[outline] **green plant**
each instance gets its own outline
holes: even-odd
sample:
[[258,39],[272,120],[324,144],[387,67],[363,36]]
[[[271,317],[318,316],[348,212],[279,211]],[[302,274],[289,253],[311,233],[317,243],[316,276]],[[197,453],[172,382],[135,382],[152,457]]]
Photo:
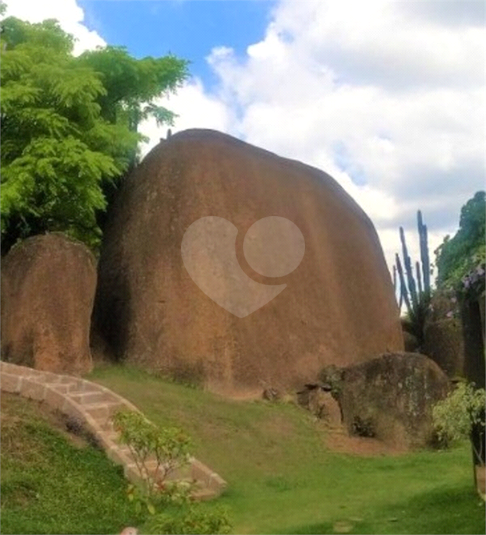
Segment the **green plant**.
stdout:
[[189,437],[181,430],[174,427],[160,428],[149,421],[140,413],[133,411],[120,411],[113,416],[114,427],[120,433],[119,442],[128,446],[137,468],[140,478],[138,485],[131,484],[128,488],[128,498],[134,502],[138,511],[144,503],[151,514],[155,514],[155,506],[164,503],[174,503],[181,504],[189,501],[191,485],[186,482],[168,481],[168,476],[176,470],[188,463],[191,444]]
[[[485,424],[484,415],[486,396],[486,391],[483,389],[476,389],[472,383],[461,381],[451,393],[443,400],[438,402],[433,409],[433,418],[434,426],[438,435],[439,439],[445,443],[456,442],[462,439],[469,439],[474,426],[481,426],[484,431]],[[484,452],[475,450],[475,458],[483,460]]]
[[446,236],[442,244],[436,249],[437,285],[441,287],[450,287],[455,289],[459,286],[463,277],[479,265],[484,264],[486,257],[486,192],[478,191],[461,209],[459,224],[459,229],[453,237]]
[[225,534],[230,532],[231,526],[226,508],[220,508],[210,511],[202,509],[199,505],[193,505],[182,508],[175,512],[169,513],[163,513],[152,516],[144,526],[144,532],[150,534],[202,534]]
[[[113,416],[114,427],[120,434],[119,441],[129,447],[140,476],[139,485],[130,484],[128,488],[128,498],[135,503],[136,511],[140,512],[144,504],[152,516],[144,527],[145,533],[184,534],[210,534],[229,533],[230,525],[227,512],[221,509],[207,511],[192,502],[191,493],[193,484],[182,481],[167,481],[168,475],[188,462],[191,441],[183,431],[174,427],[159,428],[148,420],[140,413],[132,411],[120,411]],[[155,470],[151,464],[155,461]],[[163,508],[164,512],[156,511]]]
[[2,184],[1,213],[2,255],[19,240],[45,232],[60,231],[80,240],[96,250],[99,244],[107,205],[126,174],[138,161],[138,143],[145,139],[137,130],[140,121],[151,116],[159,123],[171,124],[174,114],[155,104],[160,94],[174,93],[188,75],[187,68],[188,62],[170,55],[159,58],[132,58],[124,48],[107,46],[75,57],[72,53],[75,38],[63,31],[54,19],[33,24],[9,16],[1,21],[0,53],[2,62],[1,77],[2,90],[1,109],[1,178]]
[[417,227],[419,236],[420,252],[420,263],[415,261],[415,272],[409,255],[403,226],[399,229],[402,248],[403,264],[398,253],[395,256],[396,261],[393,272],[394,286],[396,288],[399,282],[399,308],[404,301],[407,311],[407,317],[411,333],[416,336],[420,347],[424,341],[424,329],[425,321],[431,298],[431,290],[430,279],[431,269],[428,248],[428,234],[427,227],[423,222],[421,211],[417,211]]

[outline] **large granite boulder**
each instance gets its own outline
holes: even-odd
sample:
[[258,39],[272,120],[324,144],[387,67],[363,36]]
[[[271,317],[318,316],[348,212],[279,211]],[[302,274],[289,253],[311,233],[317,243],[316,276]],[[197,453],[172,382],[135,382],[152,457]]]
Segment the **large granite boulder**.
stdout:
[[1,342],[2,360],[43,370],[58,373],[83,374],[93,368],[89,345],[90,320],[94,298],[96,282],[96,262],[90,251],[81,243],[73,241],[61,234],[53,233],[31,237],[13,247],[2,261],[1,280],[1,308],[2,338]]
[[382,355],[366,362],[343,369],[337,397],[342,411],[343,421],[351,434],[378,438],[391,445],[408,448],[423,447],[433,444],[435,437],[432,424],[432,408],[435,403],[445,397],[449,390],[449,382],[447,377],[437,364],[427,357],[417,353],[396,353]]
[[[393,290],[377,233],[367,215],[329,175],[301,163],[285,159],[224,134],[207,130],[189,130],[172,136],[150,152],[123,185],[105,231],[100,260],[94,318],[96,329],[106,340],[117,358],[137,363],[187,381],[197,381],[214,390],[229,391],[270,387],[280,389],[308,382],[326,364],[346,365],[364,361],[382,351],[403,350],[403,340]],[[283,217],[284,230],[294,234],[293,247],[280,254],[289,234],[281,233]],[[265,218],[278,219],[276,227],[259,225]],[[297,253],[303,256],[300,264],[291,266]]]

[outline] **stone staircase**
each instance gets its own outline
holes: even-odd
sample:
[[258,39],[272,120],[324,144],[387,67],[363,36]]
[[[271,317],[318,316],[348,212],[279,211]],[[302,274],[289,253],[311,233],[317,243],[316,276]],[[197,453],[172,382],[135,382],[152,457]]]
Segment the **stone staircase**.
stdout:
[[[128,446],[118,444],[118,433],[114,428],[110,417],[119,410],[131,410],[140,412],[133,404],[104,386],[73,376],[55,374],[0,361],[0,387],[3,392],[14,393],[30,399],[43,402],[52,408],[61,412],[91,434],[110,459],[123,466],[125,477],[132,482],[138,481],[140,476]],[[194,483],[193,498],[199,500],[208,500],[219,496],[226,487],[226,483],[220,476],[192,456],[188,465],[178,469],[170,474],[170,479],[190,481]],[[148,469],[154,471],[157,467],[155,459],[147,463]]]

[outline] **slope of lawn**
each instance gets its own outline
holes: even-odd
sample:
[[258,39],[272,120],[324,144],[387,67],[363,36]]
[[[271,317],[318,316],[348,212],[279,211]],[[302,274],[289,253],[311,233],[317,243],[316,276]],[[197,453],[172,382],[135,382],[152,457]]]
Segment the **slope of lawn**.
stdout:
[[67,433],[62,419],[48,410],[41,404],[8,394],[1,395],[1,534],[91,534],[118,533],[125,527],[141,521],[134,516],[134,510],[126,496],[126,483],[121,470],[107,459],[103,452],[95,448],[82,438]]
[[331,533],[341,530],[353,533],[442,533],[485,533],[484,504],[477,498],[473,489],[470,453],[467,445],[446,451],[425,451],[400,456],[360,457],[331,452],[326,447],[326,429],[306,412],[292,404],[257,401],[231,401],[201,390],[168,382],[133,367],[117,366],[98,367],[89,378],[107,386],[133,402],[153,421],[161,425],[178,425],[194,438],[196,456],[215,470],[229,483],[228,491],[216,502],[229,508],[235,533]]

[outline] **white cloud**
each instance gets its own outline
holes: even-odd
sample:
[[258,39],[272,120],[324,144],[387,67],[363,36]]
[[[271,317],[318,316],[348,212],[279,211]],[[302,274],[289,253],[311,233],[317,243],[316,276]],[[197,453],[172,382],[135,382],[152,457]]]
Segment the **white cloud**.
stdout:
[[461,205],[479,189],[484,188],[485,166],[484,158],[486,105],[484,29],[471,14],[479,12],[476,4],[436,1],[434,9],[424,9],[421,2],[374,0],[367,2],[308,0],[301,1],[281,0],[262,40],[248,47],[246,56],[239,60],[230,48],[215,49],[208,61],[220,79],[219,96],[239,119],[232,130],[251,143],[316,166],[331,174],[361,205],[373,220],[380,234],[389,264],[399,247],[398,226],[415,230],[417,209],[421,209],[430,228],[431,250],[439,245],[444,235],[456,231]]
[[84,12],[82,8],[78,6],[76,0],[6,0],[7,10],[5,16],[13,16],[32,23],[37,23],[47,19],[57,19],[62,29],[68,33],[72,34],[76,40],[74,48],[74,54],[78,55],[87,50],[93,49],[99,46],[104,46],[107,44],[100,35],[95,31],[90,30],[83,24],[84,16]]
[[[233,121],[231,110],[219,99],[206,93],[201,82],[198,78],[194,78],[188,82],[173,95],[162,97],[156,100],[156,104],[167,108],[178,115],[174,125],[171,129],[173,133],[192,128],[204,128],[213,129],[225,132],[230,132]],[[158,127],[154,118],[149,118],[140,124],[139,131],[150,139],[142,145],[142,155],[144,155],[159,142],[160,138],[165,138],[168,130],[167,126]]]

